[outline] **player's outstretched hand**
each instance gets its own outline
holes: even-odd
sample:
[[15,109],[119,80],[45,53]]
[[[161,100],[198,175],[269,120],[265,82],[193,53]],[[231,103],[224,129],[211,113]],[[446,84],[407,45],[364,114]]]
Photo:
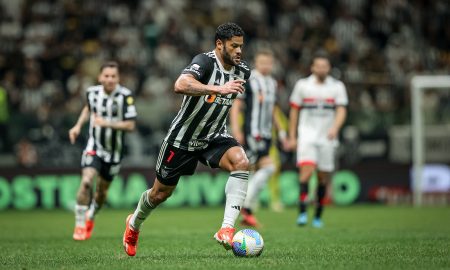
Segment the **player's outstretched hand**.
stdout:
[[69,130],[69,137],[71,144],[74,144],[76,140],[76,139],[80,133],[81,128],[77,125],[74,126],[74,127]]
[[232,80],[228,82],[223,85],[219,86],[220,91],[219,94],[221,95],[236,94],[240,94],[244,92],[245,90],[244,86],[243,85],[245,82],[245,80],[239,79],[235,80]]

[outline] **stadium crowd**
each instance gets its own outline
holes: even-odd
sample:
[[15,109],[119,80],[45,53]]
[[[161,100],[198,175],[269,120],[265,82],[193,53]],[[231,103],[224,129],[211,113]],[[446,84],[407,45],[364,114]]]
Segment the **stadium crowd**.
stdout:
[[[319,49],[328,51],[334,66],[332,74],[345,82],[350,100],[348,125],[355,126],[360,136],[385,136],[390,125],[409,123],[409,79],[415,73],[449,73],[450,64],[450,2],[445,0],[428,1],[384,0],[267,0],[263,1],[215,0],[132,0],[128,1],[108,0],[103,1],[37,0],[0,0],[0,141],[1,163],[25,166],[72,166],[78,162],[82,141],[78,147],[70,146],[66,133],[82,109],[84,91],[88,85],[96,84],[96,76],[102,61],[116,59],[121,64],[121,84],[135,91],[138,114],[138,132],[129,135],[126,164],[139,166],[152,164],[162,137],[181,101],[172,91],[174,80],[193,56],[200,51],[210,51],[213,47],[212,33],[219,24],[226,21],[236,21],[246,32],[245,59],[250,60],[254,51],[261,47],[271,47],[277,58],[275,75],[281,85],[279,92],[282,109],[288,111],[288,98],[296,80],[309,74],[309,64],[313,53]],[[439,110],[450,110],[449,99],[439,99],[431,92],[426,97],[431,122],[450,113],[438,114]]]

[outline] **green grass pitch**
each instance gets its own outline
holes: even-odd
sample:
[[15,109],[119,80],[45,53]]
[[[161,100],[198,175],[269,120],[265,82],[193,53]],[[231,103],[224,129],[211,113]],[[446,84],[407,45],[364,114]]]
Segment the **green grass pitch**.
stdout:
[[67,211],[0,211],[0,268],[5,269],[205,269],[450,269],[450,207],[426,207],[422,208],[375,206],[358,205],[350,207],[327,207],[324,216],[325,228],[315,229],[310,226],[300,228],[295,225],[297,210],[292,207],[278,214],[262,208],[257,214],[264,226],[259,230],[265,241],[265,249],[260,258],[236,258],[231,251],[226,251],[213,240],[212,236],[218,228],[223,214],[223,208],[186,208],[176,209],[160,208],[155,210],[143,226],[136,257],[128,257],[124,252],[121,243],[125,217],[129,211],[104,209],[97,217],[94,233],[90,240],[83,242],[76,242],[71,239],[74,220],[72,213]]

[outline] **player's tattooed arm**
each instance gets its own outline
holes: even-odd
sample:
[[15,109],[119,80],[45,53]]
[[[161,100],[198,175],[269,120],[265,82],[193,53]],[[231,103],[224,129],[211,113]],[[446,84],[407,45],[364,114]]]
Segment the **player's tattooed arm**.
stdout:
[[189,74],[181,74],[175,83],[174,89],[176,93],[188,95],[192,96],[211,95],[216,95],[218,94],[223,95],[243,93],[244,91],[243,83],[246,81],[240,79],[236,80],[229,81],[223,85],[215,86],[217,85],[206,85],[197,80],[193,75]]

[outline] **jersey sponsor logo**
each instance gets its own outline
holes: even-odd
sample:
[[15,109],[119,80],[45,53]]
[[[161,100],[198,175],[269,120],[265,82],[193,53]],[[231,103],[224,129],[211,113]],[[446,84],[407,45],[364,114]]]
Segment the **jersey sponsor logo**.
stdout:
[[224,106],[232,106],[234,99],[229,98],[215,95],[207,95],[204,100],[206,101],[204,102],[211,103],[209,104],[213,103]]
[[202,147],[206,145],[207,143],[206,141],[202,140],[192,140],[190,141],[189,142],[189,146],[192,147]]
[[213,103],[216,98],[216,95],[208,95],[206,96],[205,97],[205,102],[209,103]]

